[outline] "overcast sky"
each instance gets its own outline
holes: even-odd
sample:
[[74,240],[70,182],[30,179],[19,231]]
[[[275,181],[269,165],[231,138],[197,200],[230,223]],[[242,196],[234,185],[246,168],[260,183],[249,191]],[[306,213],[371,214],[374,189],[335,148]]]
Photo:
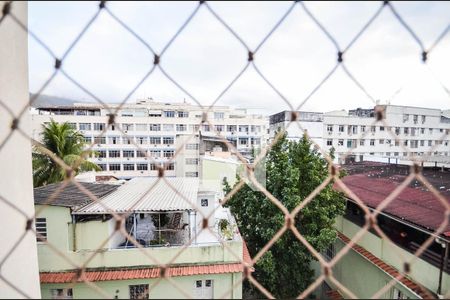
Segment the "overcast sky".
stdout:
[[[375,99],[383,103],[450,109],[450,98],[438,81],[450,89],[450,31],[433,50],[426,65],[421,62],[421,48],[400,24],[389,9],[385,9],[357,42],[344,54],[344,61],[348,69]],[[194,18],[161,58],[161,65],[171,76],[204,105],[210,105],[247,63],[247,51],[231,33],[203,5]],[[153,65],[153,55],[138,40],[125,30],[104,10],[63,63],[63,69],[106,103],[121,101]],[[298,4],[286,19],[255,55],[255,65],[296,108],[336,64],[336,48]],[[146,3],[120,2],[106,2],[110,9],[159,53],[196,7],[199,2],[150,2]],[[47,44],[60,57],[98,8],[97,2],[29,2],[29,28]],[[256,47],[290,7],[293,2],[210,2],[210,6],[237,32],[252,50]],[[380,6],[382,2],[305,2],[305,4],[334,37],[341,48],[345,48],[353,38]],[[250,108],[256,112],[273,113],[289,108],[250,66],[236,83],[216,104]],[[417,34],[427,49],[450,24],[450,2],[392,2],[399,13]],[[374,106],[372,102],[339,67],[323,87],[306,102],[301,110],[322,111]],[[167,102],[194,102],[157,69],[129,100],[147,97]],[[30,92],[36,92],[53,71],[54,61],[33,39],[29,39]],[[60,74],[45,90],[45,94],[88,100],[92,99]]]

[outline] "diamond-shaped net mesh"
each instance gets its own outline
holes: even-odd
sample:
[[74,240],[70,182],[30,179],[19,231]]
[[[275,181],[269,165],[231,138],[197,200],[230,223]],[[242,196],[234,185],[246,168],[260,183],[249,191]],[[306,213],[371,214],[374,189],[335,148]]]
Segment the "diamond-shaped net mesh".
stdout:
[[[295,1],[288,5],[285,12],[281,17],[254,48],[250,47],[243,37],[222,18],[209,2],[200,1],[192,12],[159,53],[153,49],[152,43],[140,35],[108,7],[108,3],[101,1],[96,12],[92,15],[79,33],[73,36],[72,42],[60,57],[36,34],[32,31],[15,15],[15,2],[7,2],[3,4],[0,26],[8,20],[26,32],[29,38],[40,45],[54,61],[54,69],[52,73],[19,113],[14,113],[9,107],[10,99],[0,99],[1,109],[8,113],[10,117],[0,120],[1,126],[9,126],[10,132],[0,143],[0,153],[15,132],[19,133],[30,140],[39,151],[48,155],[67,172],[62,185],[46,201],[50,205],[69,184],[73,184],[96,204],[108,209],[94,194],[74,179],[75,175],[71,168],[38,141],[33,139],[27,131],[22,129],[19,121],[23,115],[29,113],[29,108],[58,75],[65,78],[94,99],[105,109],[109,110],[110,114],[104,121],[106,125],[96,138],[104,137],[111,126],[116,126],[123,138],[128,134],[116,122],[115,116],[145,82],[151,80],[153,74],[157,69],[204,112],[200,125],[208,125],[230,149],[234,149],[243,164],[249,164],[232,143],[217,132],[214,126],[214,120],[208,119],[208,114],[214,107],[242,77],[251,67],[269,88],[274,91],[283,105],[287,105],[291,111],[300,111],[311,97],[340,69],[344,72],[353,83],[359,89],[376,105],[376,100],[360,80],[349,69],[345,55],[351,49],[360,42],[361,38],[383,11],[390,11],[392,19],[396,20],[418,46],[417,59],[426,64],[428,59],[446,36],[450,27],[446,27],[438,37],[430,46],[426,47],[421,39],[398,12],[395,5],[388,1],[381,2],[378,8],[346,46],[341,46],[330,32],[308,7],[308,3]],[[426,186],[441,204],[445,217],[440,225],[428,239],[419,246],[411,259],[403,258],[404,269],[393,274],[392,279],[372,297],[382,297],[393,286],[408,276],[415,262],[434,241],[435,237],[441,235],[448,225],[450,206],[448,201],[422,174],[421,163],[427,156],[414,156],[410,148],[401,144],[403,151],[407,153],[413,164],[412,172],[395,190],[374,209],[370,209],[339,177],[339,173],[336,168],[332,167],[326,180],[320,185],[294,209],[290,211],[255,179],[253,166],[247,167],[248,179],[266,195],[266,199],[276,205],[285,216],[286,222],[259,253],[254,253],[251,262],[244,261],[242,253],[238,253],[226,242],[221,241],[221,246],[228,251],[244,266],[242,280],[236,282],[222,297],[230,297],[235,289],[246,280],[268,298],[273,297],[271,292],[259,283],[252,274],[251,269],[286,231],[291,231],[317,260],[321,267],[322,273],[306,290],[299,292],[299,298],[306,298],[326,279],[334,284],[342,295],[356,298],[355,294],[336,279],[331,269],[350,251],[358,247],[357,243],[369,230],[373,230],[389,244],[395,244],[377,224],[377,216],[410,184],[415,180]],[[117,106],[109,107],[106,101],[98,97],[85,86],[74,78],[64,66],[65,59],[77,46],[101,15],[107,15],[127,32],[153,56],[153,62],[141,62],[147,65],[147,70]],[[247,52],[246,63],[218,95],[210,105],[204,105],[179,81],[169,73],[165,67],[165,54],[183,34],[186,29],[201,11],[213,17]],[[335,65],[296,107],[267,76],[258,65],[257,53],[295,10],[302,10],[336,49]],[[360,231],[351,238],[345,240],[345,246],[330,260],[325,259],[302,235],[294,225],[295,217],[332,181],[365,212],[365,222]],[[171,260],[162,262],[148,251],[126,230],[124,225],[127,219],[132,213],[132,209],[124,214],[111,213],[116,223],[116,229],[113,234],[99,244],[98,249],[103,249],[117,232],[121,234],[148,259],[148,264],[159,268],[157,275],[158,281],[150,286],[133,285],[133,293],[146,294],[162,280],[166,280],[185,297],[192,298],[191,291],[184,290],[172,277],[174,272],[172,265],[194,242],[194,235],[178,249]],[[104,290],[85,273],[91,261],[101,254],[97,251],[90,252],[81,263],[74,261],[48,241],[47,246],[60,258],[73,266],[72,286],[82,282],[106,298],[114,297]],[[30,297],[19,287],[8,281],[8,275],[1,272],[3,266],[27,232],[32,231],[38,238],[42,238],[33,225],[41,212],[37,210],[33,216],[21,210],[8,195],[2,195],[0,190],[0,201],[21,214],[25,225],[23,234],[4,257],[0,257],[0,279],[25,297]],[[149,194],[159,182],[163,182],[183,200],[190,201],[165,177],[165,167],[159,167],[158,179],[145,194]],[[372,125],[381,125],[391,129],[389,133],[394,141],[399,140],[397,136],[384,117],[384,111],[378,107]],[[280,131],[261,151],[254,160],[253,165],[263,160],[273,144],[278,141],[285,131]],[[247,183],[242,179],[220,203],[224,204]],[[194,132],[174,153],[167,163],[174,162],[191,138],[195,138]],[[130,139],[136,150],[142,151],[150,162],[157,163],[146,151],[142,145]],[[333,165],[332,160],[324,149],[313,141],[328,162]],[[303,129],[297,117],[293,115],[289,125]],[[206,231],[222,240],[218,233],[206,225],[199,232]],[[216,211],[204,216],[198,206],[194,207],[200,214],[201,219],[208,220]],[[96,143],[94,137],[87,150],[93,150]],[[441,136],[440,141],[448,140],[448,132]],[[361,132],[358,138],[363,139],[369,132]],[[427,152],[432,155],[437,144]],[[351,148],[343,158],[353,153]],[[449,90],[439,82],[448,95]],[[426,296],[427,289],[421,286]]]

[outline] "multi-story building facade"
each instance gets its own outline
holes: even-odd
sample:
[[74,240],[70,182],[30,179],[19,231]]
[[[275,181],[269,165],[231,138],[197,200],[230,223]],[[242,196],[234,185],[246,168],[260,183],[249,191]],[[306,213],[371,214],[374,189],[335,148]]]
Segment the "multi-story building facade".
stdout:
[[[316,113],[315,121],[308,120],[301,115],[297,119],[302,127],[307,130],[312,139],[326,151],[334,147],[336,155],[336,162],[343,163],[347,161],[362,161],[370,157],[393,159],[397,161],[406,160],[409,154],[423,156],[428,154],[431,158],[426,159],[433,163],[450,165],[450,116],[446,112],[436,109],[389,105],[381,105],[372,109],[358,109],[347,111],[335,111],[322,114]],[[280,119],[273,115],[271,119],[270,129],[272,138],[277,128],[286,128],[290,121],[287,117]],[[288,138],[296,139],[303,135],[303,131],[294,123],[287,128]],[[376,111],[383,111],[383,119],[387,125],[375,120]],[[291,112],[282,112],[284,116],[289,116]],[[322,130],[321,135],[316,132]]]
[[[80,183],[100,200],[94,202],[73,183],[69,184],[50,203],[48,198],[61,188],[62,183],[52,184],[35,189],[36,223],[39,265],[42,297],[59,299],[112,298],[120,299],[177,298],[242,298],[242,287],[243,263],[251,260],[229,209],[220,206],[217,193],[200,187],[198,178],[146,178],[142,177],[130,180],[121,185],[88,183]],[[118,223],[113,215],[124,216],[125,221]],[[84,267],[83,273],[79,272],[79,265]],[[176,192],[170,186],[176,187]]]
[[[216,137],[228,140],[234,147],[230,150],[236,150],[244,156],[250,158],[253,150],[264,146],[268,135],[267,131],[266,120],[263,116],[247,114],[246,109],[234,109],[223,106],[216,106],[210,109],[183,103],[173,104],[156,102],[152,100],[143,100],[133,104],[125,104],[122,108],[117,104],[108,104],[108,108],[95,104],[76,104],[72,106],[44,107],[33,109],[32,114],[32,138],[40,140],[41,125],[48,122],[52,119],[58,122],[67,122],[84,135],[87,143],[91,144],[98,155],[89,159],[103,168],[99,175],[112,175],[123,178],[129,178],[137,176],[158,176],[158,165],[164,164],[165,169],[165,176],[172,176],[199,177],[199,145],[201,137]],[[115,114],[115,125],[108,125],[109,114]]]

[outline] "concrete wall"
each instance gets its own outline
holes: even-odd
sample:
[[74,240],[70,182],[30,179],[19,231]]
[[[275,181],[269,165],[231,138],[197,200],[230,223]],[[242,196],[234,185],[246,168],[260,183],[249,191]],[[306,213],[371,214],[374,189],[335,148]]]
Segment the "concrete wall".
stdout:
[[[0,197],[7,199],[25,213],[26,217],[7,205],[0,199],[0,235],[2,242],[0,249],[0,261],[13,249],[11,254],[0,268],[2,276],[23,293],[20,293],[2,280],[0,280],[0,298],[22,298],[26,296],[33,298],[40,297],[36,243],[36,239],[33,233],[29,232],[23,236],[26,224],[26,219],[34,215],[31,158],[31,145],[29,139],[25,138],[16,131],[8,140],[0,151]],[[28,66],[27,33],[18,26],[10,17],[6,16],[0,26],[0,99],[16,116],[29,102],[28,90]],[[0,106],[0,146],[11,131],[10,127],[13,120],[9,113]],[[14,2],[11,8],[17,18],[27,25],[27,2]],[[30,135],[30,118],[26,110],[24,114],[19,121],[19,127]],[[0,1],[0,8],[4,5],[5,1]]]
[[229,160],[211,157],[201,157],[201,170],[200,174],[201,184],[204,189],[219,192],[223,192],[223,187],[222,183],[225,176],[228,182],[232,188],[236,181],[236,174],[239,164],[238,162],[232,162]]
[[[364,258],[352,250],[338,264],[335,272],[337,279],[344,283],[347,282],[351,288],[362,292],[367,290],[366,294],[355,294],[362,297],[370,297],[369,290],[376,290],[379,285],[384,286],[383,278],[378,275],[378,268],[370,263]],[[395,245],[390,244],[384,240],[369,232],[364,235],[358,242],[358,244],[388,264],[399,270],[403,270],[403,262],[411,259],[414,255]],[[411,265],[410,279],[421,284],[433,292],[437,291],[439,280],[439,269],[423,260],[419,258]],[[336,222],[336,228],[348,237],[352,238],[361,228],[353,223],[341,217]],[[442,294],[446,294],[450,292],[450,275],[444,272],[442,280]],[[364,281],[362,282],[357,278],[357,274],[364,274]],[[366,280],[368,276],[374,276],[373,280]],[[371,265],[370,269],[367,264]]]
[[[149,284],[149,299],[159,299],[176,298],[174,299],[186,298],[186,296],[173,286],[170,281],[163,279],[158,284],[157,279],[138,279],[134,280],[110,281],[95,282],[95,284],[111,298],[126,299],[130,298],[129,291],[129,285]],[[202,275],[176,277],[172,277],[172,280],[189,295],[195,298],[194,289],[196,280],[213,280],[213,298],[223,297],[226,293],[232,289],[232,286],[242,278],[242,274],[238,273],[228,273],[224,274]],[[96,289],[90,287],[84,283],[78,283],[73,288],[73,299],[88,299],[86,298],[97,299],[104,298],[104,295],[100,294]],[[71,284],[44,284],[41,288],[43,298],[50,298],[51,294],[50,289],[63,288],[69,288]],[[242,298],[242,285],[237,285],[232,294],[230,293],[227,298],[238,299]]]

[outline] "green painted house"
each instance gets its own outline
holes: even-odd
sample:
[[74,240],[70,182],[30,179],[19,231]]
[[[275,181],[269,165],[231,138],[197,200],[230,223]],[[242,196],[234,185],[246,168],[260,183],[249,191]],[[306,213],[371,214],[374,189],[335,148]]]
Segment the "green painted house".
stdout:
[[35,188],[36,227],[41,288],[42,298],[64,298],[68,299],[99,298],[242,298],[243,258],[249,259],[248,253],[229,210],[220,206],[216,193],[202,189],[197,178],[135,178],[123,184],[73,183],[66,186],[62,183]]

